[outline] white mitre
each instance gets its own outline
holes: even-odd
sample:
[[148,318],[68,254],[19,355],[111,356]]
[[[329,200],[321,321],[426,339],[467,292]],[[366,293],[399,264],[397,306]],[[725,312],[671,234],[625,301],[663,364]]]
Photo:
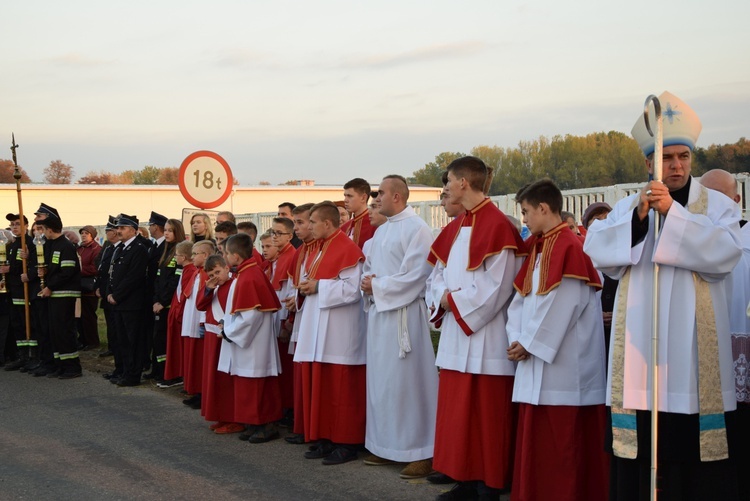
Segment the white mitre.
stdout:
[[[683,101],[665,90],[658,98],[660,103],[663,120],[663,146],[680,145],[685,145],[693,150],[702,129],[701,123],[695,112]],[[651,155],[655,148],[654,139],[647,131],[643,114],[641,112],[631,132],[638,143],[645,156]],[[649,115],[652,132],[655,131],[656,123],[653,102],[649,105],[650,111]]]

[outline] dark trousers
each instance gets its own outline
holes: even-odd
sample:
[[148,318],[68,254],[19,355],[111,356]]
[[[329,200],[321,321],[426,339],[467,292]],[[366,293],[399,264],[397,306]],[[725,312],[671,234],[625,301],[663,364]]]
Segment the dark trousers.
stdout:
[[76,298],[69,297],[49,298],[47,307],[48,311],[48,325],[51,343],[59,368],[65,372],[81,372],[81,366],[77,348],[77,334],[75,320],[75,308]]
[[46,365],[53,365],[55,360],[54,356],[54,352],[50,336],[49,325],[51,320],[48,309],[50,298],[39,298],[31,302],[31,308],[32,322],[39,326],[37,334],[38,350],[38,356],[40,361]]
[[[659,412],[659,458],[657,467],[659,500],[671,501],[714,500],[731,501],[739,499],[736,463],[733,459],[737,411],[725,412],[730,459],[705,462],[700,462],[699,429],[699,416]],[[650,452],[651,430],[650,411],[636,411],[638,451],[637,459],[624,459],[613,456],[610,465],[610,501],[647,501],[650,497],[651,456]],[[611,427],[607,430],[606,447],[611,453]]]
[[112,314],[114,320],[117,349],[122,366],[122,378],[131,381],[140,381],[143,365],[143,353],[146,334],[142,328],[142,312],[138,310],[130,311],[115,310]]
[[0,363],[4,363],[7,361],[16,359],[18,355],[14,337],[11,333],[9,314],[0,314]]
[[141,328],[143,332],[148,334],[144,336],[143,342],[141,346],[142,367],[146,367],[150,366],[152,362],[153,342],[154,322],[155,322],[152,303],[150,301],[148,306],[143,310]]
[[167,346],[167,333],[169,309],[165,307],[158,315],[154,316],[153,343],[152,350],[153,354],[151,362],[152,364],[152,373],[159,379],[163,378],[166,358]]
[[97,318],[97,312],[98,298],[93,294],[82,295],[81,300],[81,315],[82,337],[82,344],[91,347],[98,347],[100,343],[99,338]]

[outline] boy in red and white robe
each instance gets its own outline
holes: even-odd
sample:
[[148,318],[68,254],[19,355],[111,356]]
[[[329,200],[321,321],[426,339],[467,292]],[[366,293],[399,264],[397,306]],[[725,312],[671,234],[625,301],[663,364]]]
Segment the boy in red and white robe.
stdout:
[[200,409],[201,405],[203,362],[205,312],[199,311],[196,304],[199,293],[205,284],[207,276],[203,266],[208,256],[215,254],[215,246],[212,241],[204,240],[193,245],[192,256],[196,269],[195,273],[182,290],[184,305],[181,334],[182,338],[182,361],[184,388],[187,393],[194,396],[182,401],[183,403],[194,409]]
[[[303,243],[294,253],[291,265],[288,271],[289,276],[286,289],[287,295],[282,301],[288,312],[285,327],[290,333],[290,338],[288,344],[288,354],[293,358],[299,334],[300,321],[296,321],[297,313],[304,301],[305,296],[295,293],[301,282],[309,273],[312,262],[318,252],[318,243],[312,236],[309,222],[310,210],[314,204],[308,203],[296,207],[292,212],[294,220],[294,232]],[[302,386],[302,376],[301,363],[293,362],[293,433],[284,438],[290,444],[300,444],[305,443]]]
[[221,321],[223,337],[218,365],[218,370],[234,376],[234,422],[248,424],[249,443],[262,443],[278,438],[279,433],[275,423],[282,415],[280,388],[278,378],[281,369],[277,345],[273,327],[273,318],[280,305],[274,290],[252,254],[252,242],[248,234],[240,233],[230,237],[227,241],[225,258],[228,265],[237,267],[236,277],[231,286],[227,300],[228,310]]
[[229,291],[233,278],[223,256],[213,255],[206,260],[204,268],[209,278],[197,297],[197,308],[206,313],[205,324],[206,334],[204,338],[203,385],[201,413],[207,421],[217,421],[209,427],[217,434],[239,433],[245,430],[245,426],[234,421],[234,378],[228,374],[218,370],[218,365],[222,338],[220,321],[224,319]]
[[431,282],[431,303],[438,306],[432,321],[442,329],[436,361],[440,368],[433,468],[457,481],[457,485],[444,497],[452,499],[462,496],[473,499],[480,495],[489,499],[499,496],[499,490],[509,488],[512,474],[516,409],[511,399],[515,364],[507,359],[508,340],[505,329],[507,307],[514,292],[513,281],[520,267],[525,246],[515,226],[483,193],[490,180],[492,171],[477,157],[462,157],[448,165],[446,190],[452,203],[460,203],[466,211],[447,225],[434,242],[428,261],[435,267]]
[[562,194],[550,179],[544,179],[521,188],[515,198],[520,205],[524,221],[532,235],[527,241],[530,252],[514,282],[517,293],[509,307],[507,329],[511,344],[508,350],[508,359],[518,362],[512,400],[520,404],[511,500],[583,500],[606,499],[608,495],[609,460],[604,447],[605,430],[607,425],[605,408],[606,370],[601,304],[596,292],[601,288],[600,278],[578,237],[561,218]]
[[198,270],[192,262],[192,242],[186,241],[177,244],[175,255],[177,263],[183,268],[177,271],[181,274],[180,279],[169,309],[167,336],[167,357],[164,372],[164,381],[157,384],[160,388],[166,388],[182,384],[183,371],[182,358],[182,319],[184,311],[185,301],[184,291],[188,283],[192,284],[194,275]]
[[307,459],[322,459],[325,465],[340,464],[357,459],[357,448],[365,439],[366,391],[366,327],[361,294],[359,290],[364,256],[358,246],[338,229],[340,218],[336,205],[331,202],[323,202],[312,207],[310,211],[310,227],[314,238],[319,242],[320,248],[315,254],[309,272],[298,285],[297,294],[305,297],[296,318],[300,328],[293,360],[302,363],[304,434],[307,440],[319,441],[317,447],[304,454]]

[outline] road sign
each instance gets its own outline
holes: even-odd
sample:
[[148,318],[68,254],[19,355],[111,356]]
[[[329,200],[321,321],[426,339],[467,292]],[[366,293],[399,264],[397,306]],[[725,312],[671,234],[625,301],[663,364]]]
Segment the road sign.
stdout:
[[219,155],[213,152],[204,150],[195,152],[190,155],[182,162],[179,173],[179,187],[184,198],[195,207],[206,209],[217,207],[226,201],[230,195],[233,187],[233,178],[231,170],[227,162]]

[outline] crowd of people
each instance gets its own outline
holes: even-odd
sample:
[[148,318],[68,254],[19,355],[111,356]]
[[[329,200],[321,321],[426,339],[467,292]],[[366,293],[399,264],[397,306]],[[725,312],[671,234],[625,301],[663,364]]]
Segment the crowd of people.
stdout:
[[[691,176],[692,151],[702,126],[689,105],[664,92],[661,107],[679,111],[679,119],[664,121],[663,178],[613,205],[598,201],[585,210],[580,226],[563,208],[563,195],[549,178],[519,188],[516,198],[529,238],[522,239],[520,223],[500,211],[486,195],[494,172],[475,156],[452,161],[443,175],[442,205],[451,222],[436,235],[409,205],[409,187],[402,175],[385,176],[375,192],[361,177],[344,184],[344,202],[282,203],[269,229],[260,235],[253,223],[236,223],[232,213],[219,213],[214,226],[206,214],[195,214],[187,231],[179,220],[151,212],[145,237],[135,215],[109,217],[103,251],[91,225],[66,238],[58,211],[43,203],[35,213],[33,237],[22,233],[19,215],[7,214],[11,232],[4,274],[8,292],[0,314],[9,343],[4,343],[5,370],[22,370],[34,376],[70,379],[82,376],[78,350],[97,346],[96,305],[103,309],[115,369],[104,376],[119,387],[131,387],[152,379],[160,389],[184,385],[186,405],[199,410],[216,434],[235,434],[252,444],[278,439],[284,426],[289,444],[310,444],[302,456],[335,466],[355,460],[366,449],[365,465],[403,464],[399,477],[455,485],[437,499],[497,499],[507,491],[513,500],[632,500],[650,497],[651,332],[654,314],[658,325],[659,490],[664,499],[746,499],[739,477],[747,462],[748,354],[750,274],[750,241],[739,211],[736,181],[727,171],[711,171],[698,180]],[[652,174],[654,146],[641,117],[633,128]],[[657,311],[652,286],[656,264],[659,274]],[[436,351],[432,331],[440,332]],[[80,323],[74,321],[79,297]]]

